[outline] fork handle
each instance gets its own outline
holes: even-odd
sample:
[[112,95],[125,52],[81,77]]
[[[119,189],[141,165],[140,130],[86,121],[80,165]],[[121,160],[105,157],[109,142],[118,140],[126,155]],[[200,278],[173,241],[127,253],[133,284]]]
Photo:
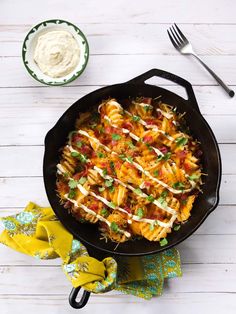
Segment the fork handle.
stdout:
[[200,57],[198,57],[195,53],[191,54],[202,64],[205,68],[215,79],[224,89],[230,97],[234,97],[234,93],[235,94],[233,90],[228,87],[217,75],[205,64]]

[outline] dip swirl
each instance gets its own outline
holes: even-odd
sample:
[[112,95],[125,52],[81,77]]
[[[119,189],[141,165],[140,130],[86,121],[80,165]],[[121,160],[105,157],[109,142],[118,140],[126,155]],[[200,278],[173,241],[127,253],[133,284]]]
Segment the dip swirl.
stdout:
[[65,76],[70,73],[75,69],[79,62],[80,56],[80,51],[79,46],[72,34],[66,31],[50,31],[39,37],[34,53],[34,60],[42,72],[47,75],[53,78],[59,78]]

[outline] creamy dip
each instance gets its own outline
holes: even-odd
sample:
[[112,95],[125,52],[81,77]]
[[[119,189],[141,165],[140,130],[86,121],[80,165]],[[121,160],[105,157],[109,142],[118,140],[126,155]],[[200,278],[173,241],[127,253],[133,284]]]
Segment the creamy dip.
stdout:
[[47,75],[53,78],[59,78],[65,76],[71,72],[75,69],[79,62],[80,56],[80,51],[79,46],[72,34],[66,31],[50,31],[39,37],[35,50],[34,55],[34,60],[42,72]]

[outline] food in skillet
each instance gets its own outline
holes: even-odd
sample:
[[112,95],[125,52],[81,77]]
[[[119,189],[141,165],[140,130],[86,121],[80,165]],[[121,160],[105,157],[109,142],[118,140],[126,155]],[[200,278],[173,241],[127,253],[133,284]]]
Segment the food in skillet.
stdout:
[[63,205],[68,210],[79,220],[83,222],[97,223],[103,238],[120,243],[131,239],[143,237],[150,241],[160,241],[161,246],[167,244],[166,236],[172,229],[177,230],[189,217],[194,202],[200,190],[201,180],[201,172],[199,143],[192,138],[184,129],[183,115],[176,112],[175,108],[163,103],[158,99],[146,98],[127,99],[123,107],[114,99],[105,100],[98,106],[98,111],[83,113],[76,122],[75,130],[70,133],[67,143],[61,152],[60,162],[57,166],[57,191]]

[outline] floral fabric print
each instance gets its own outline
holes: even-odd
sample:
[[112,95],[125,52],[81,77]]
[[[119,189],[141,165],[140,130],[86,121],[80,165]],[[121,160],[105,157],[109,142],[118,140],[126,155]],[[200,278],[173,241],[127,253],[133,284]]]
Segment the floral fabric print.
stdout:
[[85,246],[71,235],[62,225],[58,220],[51,208],[43,208],[33,203],[29,203],[25,210],[19,214],[7,217],[1,219],[5,229],[0,236],[0,242],[18,251],[35,257],[39,259],[48,259],[61,257],[62,261],[62,269],[74,287],[82,286],[86,290],[95,293],[103,293],[115,289],[130,294],[147,299],[162,293],[164,279],[179,276],[181,275],[180,259],[178,251],[175,249],[168,250],[157,255],[151,255],[137,258],[131,257],[122,257],[114,259],[109,257],[99,261],[89,256]]

